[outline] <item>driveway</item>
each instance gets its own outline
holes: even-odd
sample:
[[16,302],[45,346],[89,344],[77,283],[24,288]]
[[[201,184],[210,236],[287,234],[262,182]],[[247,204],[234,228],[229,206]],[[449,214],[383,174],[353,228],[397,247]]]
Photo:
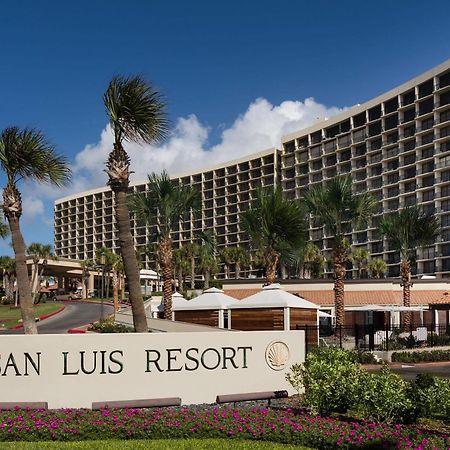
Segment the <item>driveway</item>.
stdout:
[[[64,302],[58,303],[65,307],[63,311],[37,324],[39,334],[63,334],[67,333],[69,329],[76,328],[99,320],[101,312],[101,304],[85,302]],[[0,335],[7,334],[23,334],[23,329],[19,329],[17,330],[9,330],[0,332]],[[113,313],[113,307],[105,304],[103,307],[105,316]]]
[[[450,362],[436,362],[432,363],[408,364],[407,363],[401,364],[394,364],[390,365],[391,370],[396,373],[400,375],[403,379],[408,380],[414,380],[418,374],[423,373],[428,373],[431,375],[440,377],[445,378],[450,378]],[[380,369],[373,366],[367,369],[370,371],[377,371]]]

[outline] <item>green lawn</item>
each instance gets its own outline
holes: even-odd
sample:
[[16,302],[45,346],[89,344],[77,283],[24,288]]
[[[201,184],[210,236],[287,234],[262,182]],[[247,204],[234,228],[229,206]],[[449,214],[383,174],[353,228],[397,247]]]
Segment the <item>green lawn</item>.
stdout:
[[150,450],[212,450],[216,449],[225,450],[295,450],[309,450],[305,447],[286,445],[269,442],[264,442],[244,440],[241,441],[233,439],[228,440],[220,439],[168,439],[166,440],[132,440],[128,441],[120,440],[92,441],[58,442],[22,442],[0,443],[0,449],[23,450],[44,450],[48,449],[55,450],[73,449],[82,450],[90,449],[101,450],[141,449]]
[[[7,328],[9,328],[16,325],[20,323],[18,319],[21,319],[21,313],[20,308],[11,308],[10,305],[0,305],[0,327],[2,324]],[[49,302],[47,303],[42,303],[35,306],[34,305],[35,317],[37,317],[51,313],[55,311],[61,307],[61,305],[53,302]]]

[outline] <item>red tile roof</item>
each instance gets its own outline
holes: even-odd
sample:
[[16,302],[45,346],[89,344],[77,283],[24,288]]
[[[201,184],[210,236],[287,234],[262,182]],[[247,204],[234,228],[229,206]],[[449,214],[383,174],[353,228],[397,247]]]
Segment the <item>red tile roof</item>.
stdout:
[[[381,290],[375,291],[345,291],[345,304],[349,306],[354,306],[374,304],[381,305],[401,305],[403,302],[403,296],[402,291]],[[419,290],[415,291],[411,289],[411,304],[416,305],[442,303],[450,303],[450,295],[445,291]],[[334,305],[334,290],[317,290],[313,291],[301,290],[291,292],[307,300],[322,306]],[[239,300],[261,291],[261,289],[226,289],[224,293]]]

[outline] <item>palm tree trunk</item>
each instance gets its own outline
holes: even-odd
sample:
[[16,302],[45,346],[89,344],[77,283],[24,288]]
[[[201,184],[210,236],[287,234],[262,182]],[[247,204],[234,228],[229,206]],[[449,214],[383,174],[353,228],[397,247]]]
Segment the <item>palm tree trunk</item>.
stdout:
[[235,271],[235,278],[238,279],[240,278],[240,273],[241,269],[240,268],[240,263],[238,262],[236,262]]
[[[403,289],[403,306],[407,307],[411,306],[410,298],[411,276],[411,269],[409,261],[406,259],[402,259],[400,266],[400,271]],[[405,329],[410,328],[412,321],[412,315],[410,311],[406,311],[408,312],[404,312],[403,321],[403,325]]]
[[210,274],[209,270],[205,270],[204,273],[204,289],[208,289],[210,286]]
[[118,287],[119,289],[119,279],[118,274],[116,270],[113,270],[112,284],[113,286],[113,296],[114,308],[114,312],[116,312],[119,310]]
[[183,272],[181,268],[180,268],[178,272],[178,286],[179,292],[182,292],[183,290]]
[[191,257],[191,289],[194,290],[195,288],[195,258],[193,257]]
[[121,303],[123,303],[125,299],[125,278],[123,274],[121,272],[120,277],[120,299]]
[[343,327],[345,324],[345,312],[344,307],[345,303],[344,296],[345,277],[346,273],[345,266],[339,263],[334,263],[334,284],[335,304],[336,326],[339,327]]
[[161,262],[163,278],[163,295],[164,315],[164,319],[168,320],[172,320],[172,293],[173,289],[172,282],[172,242],[170,236],[162,236],[160,243],[160,248]]
[[334,285],[335,307],[336,323],[336,327],[343,327],[345,324],[345,288],[346,268],[345,264],[347,259],[346,249],[341,247],[336,247],[333,252]]
[[13,248],[15,253],[16,265],[17,287],[19,291],[19,300],[25,334],[38,334],[33,308],[33,301],[25,254],[25,245],[21,231],[18,217],[14,217],[8,216],[7,218],[9,223]]
[[121,253],[123,260],[125,273],[127,280],[129,291],[129,296],[132,309],[134,327],[136,332],[146,333],[148,329],[140,283],[138,266],[131,232],[129,212],[126,203],[126,192],[121,190],[115,191],[115,209],[118,231]]
[[275,250],[270,247],[266,250],[264,256],[266,268],[266,280],[267,284],[272,284],[275,282],[276,276],[276,269],[279,257],[279,255]]

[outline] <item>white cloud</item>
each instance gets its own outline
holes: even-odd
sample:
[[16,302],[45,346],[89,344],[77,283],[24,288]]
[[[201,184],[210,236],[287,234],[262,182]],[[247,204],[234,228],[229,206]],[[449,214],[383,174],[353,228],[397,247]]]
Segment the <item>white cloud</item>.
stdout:
[[23,219],[28,223],[32,222],[38,218],[44,216],[45,210],[44,201],[41,199],[25,194],[23,197]]
[[[250,104],[247,110],[237,118],[231,126],[222,131],[219,143],[212,146],[208,145],[208,138],[211,130],[200,122],[194,114],[184,118],[178,118],[174,128],[166,142],[158,146],[129,143],[124,144],[132,160],[133,180],[145,179],[148,173],[166,170],[172,174],[201,169],[273,147],[279,147],[283,135],[308,127],[318,118],[329,117],[343,111],[335,107],[327,107],[310,98],[303,101],[285,101],[278,105],[273,105],[264,98],[259,98]],[[76,192],[104,185],[106,181],[104,170],[104,164],[112,147],[113,138],[109,125],[102,131],[99,143],[87,145],[76,157],[74,168],[74,181],[67,192]]]
[[[217,130],[222,129],[218,144],[210,145],[208,140],[212,130],[200,122],[196,115],[192,114],[187,117],[178,118],[166,142],[158,146],[132,143],[125,143],[125,148],[131,159],[132,180],[144,180],[149,173],[167,170],[169,174],[177,174],[197,170],[235,159],[273,147],[279,147],[283,135],[308,127],[318,119],[333,116],[343,109],[323,105],[310,98],[303,101],[285,101],[278,105],[274,105],[262,97],[252,102],[244,113],[238,116],[230,127],[217,126]],[[41,199],[51,200],[105,185],[107,178],[104,170],[107,157],[112,148],[113,138],[109,124],[101,133],[99,142],[88,145],[76,155],[72,169],[74,174],[71,185],[63,189],[59,189],[46,185],[41,185],[37,188],[40,195],[38,200],[34,193],[35,186],[27,190],[27,199],[32,212],[26,212],[29,217],[41,214],[44,206]]]

